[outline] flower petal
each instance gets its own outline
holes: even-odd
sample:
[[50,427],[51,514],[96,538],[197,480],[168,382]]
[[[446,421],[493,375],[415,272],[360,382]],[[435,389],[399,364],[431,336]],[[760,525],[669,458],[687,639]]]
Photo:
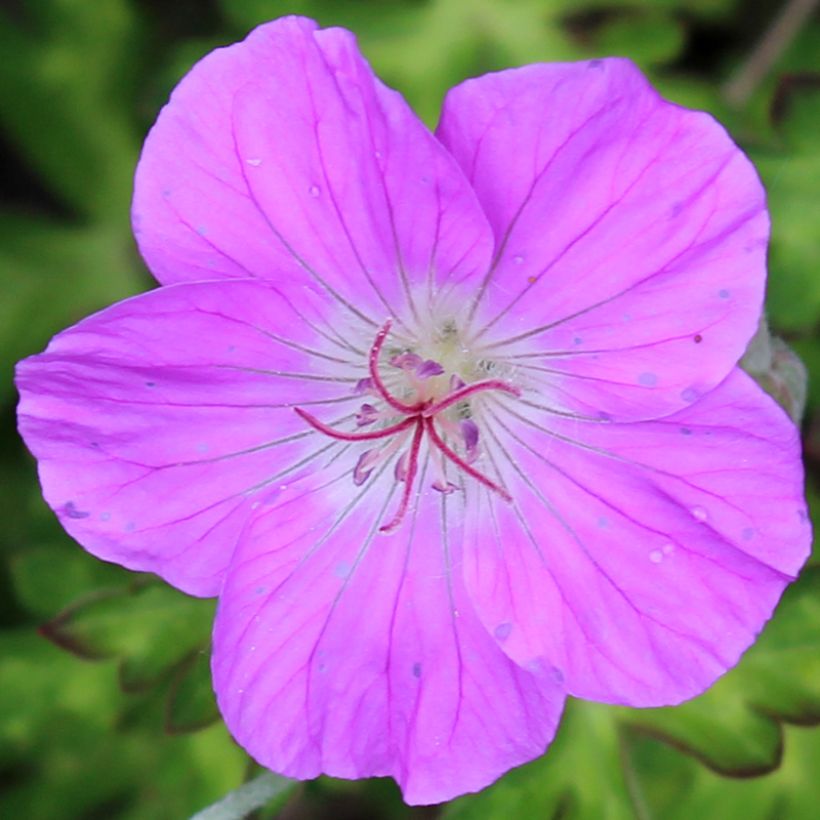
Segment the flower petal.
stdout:
[[722,380],[739,359],[757,324],[763,300],[768,223],[763,189],[753,168],[719,124],[705,113],[688,111],[661,99],[628,60],[613,59],[574,64],[535,65],[470,80],[449,92],[438,134],[466,171],[494,228],[499,255],[481,289],[474,322],[476,336],[499,358],[508,357],[546,391],[555,407],[589,416],[607,415],[618,420],[645,419],[668,414],[691,402]]
[[483,444],[514,499],[510,506],[470,486],[464,551],[466,586],[488,630],[507,623],[502,649],[524,666],[542,656],[551,657],[564,672],[568,693],[584,698],[643,706],[671,704],[699,693],[736,662],[770,616],[786,584],[791,581],[808,554],[810,535],[802,493],[802,473],[797,432],[780,408],[743,373],[738,370],[698,403],[660,421],[625,424],[575,421],[540,415],[525,405],[490,411],[482,426]]
[[256,282],[238,281],[173,285],[117,304],[56,336],[44,353],[19,363],[17,375],[20,431],[38,461],[44,496],[70,534],[94,554],[133,569],[153,571],[190,594],[215,595],[250,505],[332,454],[335,443],[319,439],[291,409],[296,402],[334,418],[353,417],[361,400],[354,392],[356,383],[366,372],[364,355],[332,334],[334,304],[324,295],[298,286],[299,312],[294,309],[287,293]]
[[353,313],[406,316],[408,298],[419,301],[429,285],[480,278],[489,261],[493,237],[478,202],[457,164],[396,93],[382,86],[361,56],[350,33],[339,29],[317,30],[314,22],[300,18],[286,18],[257,28],[245,41],[207,56],[181,81],[148,137],[137,172],[133,212],[136,235],[144,257],[160,282],[235,276],[319,282]]
[[448,521],[446,497],[430,489],[423,475],[414,509],[396,533],[386,536],[376,530],[391,517],[398,495],[389,464],[365,486],[353,487],[348,468],[340,463],[291,485],[254,519],[234,557],[220,601],[215,630],[213,672],[220,708],[233,735],[263,765],[286,775],[307,779],[323,773],[346,778],[390,775],[398,781],[408,803],[435,803],[485,786],[509,768],[541,754],[553,736],[565,697],[552,668],[519,669],[497,648],[476,617],[462,587],[459,550],[449,538],[459,526]]

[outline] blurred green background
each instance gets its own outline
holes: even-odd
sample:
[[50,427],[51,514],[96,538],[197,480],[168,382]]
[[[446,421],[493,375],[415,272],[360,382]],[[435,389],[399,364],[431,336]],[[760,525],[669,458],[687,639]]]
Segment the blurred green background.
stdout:
[[[172,87],[196,59],[215,47],[241,38],[256,24],[290,12],[353,29],[378,73],[406,96],[431,126],[445,89],[468,76],[525,62],[568,60],[615,54],[634,58],[665,96],[684,105],[712,111],[753,158],[768,189],[773,220],[768,313],[772,328],[800,353],[813,375],[804,425],[810,498],[814,505],[820,450],[820,30],[815,3],[724,0],[306,0],[281,3],[274,0],[5,0],[0,7],[0,353],[2,414],[0,478],[0,818],[185,819],[257,773],[245,754],[232,743],[216,714],[206,669],[213,602],[191,600],[145,576],[136,576],[89,557],[63,533],[40,498],[33,462],[15,436],[13,361],[42,349],[51,335],[85,315],[152,284],[133,246],[128,218],[133,171],[142,139]],[[734,670],[702,697],[678,709],[637,711],[573,702],[549,755],[508,775],[483,793],[435,809],[408,809],[390,781],[347,783],[327,779],[295,787],[257,817],[310,818],[619,818],[814,819],[820,802],[820,657],[820,569],[811,565],[788,594],[760,641]],[[770,67],[754,48],[764,36],[774,37],[776,58]],[[781,29],[775,23],[788,5],[795,25]]]

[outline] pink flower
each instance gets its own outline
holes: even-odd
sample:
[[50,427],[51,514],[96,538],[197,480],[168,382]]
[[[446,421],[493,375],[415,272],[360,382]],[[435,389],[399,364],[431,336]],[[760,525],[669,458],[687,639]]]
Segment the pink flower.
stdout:
[[637,706],[674,704],[704,690],[749,647],[808,553],[797,433],[782,411],[735,366],[761,315],[768,223],[762,187],[750,164],[712,117],[663,102],[628,60],[528,66],[468,81],[449,92],[436,136],[426,131],[401,98],[377,81],[349,33],[290,17],[256,29],[243,43],[209,54],[179,85],[146,142],[137,173],[133,217],[140,249],[162,288],[113,306],[58,335],[45,352],[19,365],[20,430],[39,463],[44,494],[68,531],[91,553],[134,569],[152,571],[191,595],[220,597],[214,634],[213,675],[220,706],[232,734],[262,764],[291,777],[390,775],[411,803],[432,803],[481,788],[510,768],[543,753],[553,736],[566,695]]

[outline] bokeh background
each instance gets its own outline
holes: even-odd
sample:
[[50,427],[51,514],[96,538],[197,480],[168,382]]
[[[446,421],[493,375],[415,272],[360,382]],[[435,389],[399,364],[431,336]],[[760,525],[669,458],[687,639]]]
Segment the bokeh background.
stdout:
[[[137,576],[90,558],[62,532],[40,498],[33,462],[14,433],[13,361],[40,350],[54,332],[111,302],[153,286],[131,239],[128,215],[133,171],[142,139],[172,87],[193,62],[214,47],[240,39],[257,23],[291,12],[352,28],[379,74],[403,93],[432,127],[445,89],[468,76],[521,63],[625,54],[638,63],[668,99],[715,113],[755,162],[768,190],[773,221],[768,306],[770,325],[805,359],[811,378],[803,428],[812,507],[820,454],[820,22],[812,0],[293,0],[5,0],[0,5],[0,543],[0,818],[148,820],[186,818],[259,773],[229,738],[213,705],[207,669],[212,602],[189,599],[148,576]],[[700,698],[677,709],[637,711],[571,702],[557,740],[546,757],[511,773],[484,792],[435,809],[408,809],[390,781],[348,783],[326,779],[294,787],[255,816],[293,818],[624,818],[782,820],[817,818],[820,798],[820,642],[820,568],[810,565],[742,664]]]

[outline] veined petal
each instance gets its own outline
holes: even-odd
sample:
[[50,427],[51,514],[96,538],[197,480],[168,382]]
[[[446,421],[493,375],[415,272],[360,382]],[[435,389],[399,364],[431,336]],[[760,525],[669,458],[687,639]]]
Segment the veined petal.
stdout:
[[685,110],[661,99],[632,64],[619,58],[574,64],[535,65],[470,80],[449,92],[438,135],[464,168],[493,226],[498,255],[482,285],[474,318],[474,335],[498,358],[508,358],[522,369],[557,408],[590,416],[641,420],[668,414],[693,401],[721,381],[738,361],[757,325],[763,299],[768,222],[762,185],[750,163],[710,115]]
[[295,483],[259,511],[233,558],[219,606],[214,638],[213,673],[220,707],[232,734],[261,764],[286,775],[305,779],[323,773],[346,778],[390,775],[397,780],[408,803],[436,803],[485,786],[509,768],[541,754],[551,740],[563,705],[562,687],[551,666],[543,660],[526,672],[509,660],[482,627],[464,593],[458,544],[459,520],[448,513],[447,497],[429,488],[429,478],[423,475],[410,513],[400,529],[387,537],[377,531],[391,516],[399,494],[390,464],[363,487],[353,487],[343,466],[339,463]]
[[509,506],[475,487],[468,487],[464,560],[466,587],[488,631],[506,623],[501,648],[521,664],[546,654],[564,671],[568,693],[581,697],[640,706],[672,704],[701,692],[737,661],[770,616],[782,592],[807,557],[811,537],[804,504],[798,433],[779,407],[742,372],[737,371],[701,401],[663,420],[628,424],[583,422],[547,416],[528,406],[489,411],[483,444],[514,500]]
[[137,570],[153,571],[188,593],[215,595],[250,505],[278,491],[302,471],[315,469],[332,456],[339,443],[318,440],[291,408],[297,403],[331,414],[331,418],[353,418],[361,399],[354,394],[355,383],[364,375],[363,357],[332,333],[332,312],[338,308],[326,295],[300,287],[298,312],[285,292],[250,280],[173,285],[116,304],[56,336],[45,352],[18,364],[19,430],[38,461],[44,496],[70,534],[93,554]]
[[380,84],[359,52],[351,33],[338,29],[318,30],[312,21],[288,17],[257,28],[244,42],[216,51],[201,61],[178,86],[148,137],[137,172],[133,215],[139,247],[157,278],[164,283],[221,276],[250,276],[278,281],[284,277],[321,284],[352,312],[407,318],[435,288],[480,278],[489,263],[492,233],[475,196],[457,164],[397,94]]

